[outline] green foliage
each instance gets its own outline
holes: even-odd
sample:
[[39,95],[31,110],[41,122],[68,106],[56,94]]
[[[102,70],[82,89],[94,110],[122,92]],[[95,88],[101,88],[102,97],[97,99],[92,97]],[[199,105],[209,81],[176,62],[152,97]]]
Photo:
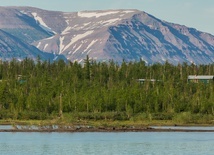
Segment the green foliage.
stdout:
[[[214,64],[210,65],[201,65],[197,66],[193,64],[189,65],[185,63],[176,66],[168,63],[162,64],[155,64],[148,66],[143,61],[137,62],[123,63],[119,65],[112,61],[105,63],[91,61],[87,55],[83,66],[75,62],[66,64],[64,61],[60,61],[52,63],[46,61],[42,62],[38,57],[36,64],[32,59],[26,59],[20,62],[14,59],[10,62],[0,62],[0,118],[5,119],[9,118],[14,119],[46,119],[52,117],[63,117],[63,114],[71,115],[71,119],[87,119],[100,120],[104,119],[117,120],[137,120],[141,119],[160,120],[173,120],[187,122],[199,118],[191,116],[198,116],[207,115],[211,119],[214,114],[214,83],[205,84],[199,83],[187,83],[187,75],[194,74],[214,75]],[[146,79],[156,79],[156,82],[147,81],[141,84],[136,80],[141,78]]]

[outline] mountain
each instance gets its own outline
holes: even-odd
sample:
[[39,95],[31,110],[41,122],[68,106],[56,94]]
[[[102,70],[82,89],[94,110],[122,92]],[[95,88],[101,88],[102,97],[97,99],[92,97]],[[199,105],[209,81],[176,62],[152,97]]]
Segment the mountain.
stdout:
[[43,60],[48,60],[53,61],[59,59],[68,60],[62,55],[44,52],[32,45],[31,44],[32,42],[45,38],[49,37],[53,35],[52,33],[48,32],[39,26],[34,19],[22,14],[20,14],[18,10],[12,8],[8,8],[0,7],[0,59],[5,60],[10,60],[14,58],[17,58],[18,60],[22,60],[27,57],[35,60],[39,57]]
[[[119,63],[123,61],[139,61],[140,59],[148,63],[154,63],[158,62],[162,63],[166,61],[175,64],[185,62],[190,63],[203,64],[214,63],[214,36],[210,34],[199,31],[193,28],[189,28],[185,26],[171,23],[158,19],[151,15],[142,11],[136,10],[109,10],[73,12],[69,13],[70,12],[49,11],[30,7],[0,7],[0,28],[1,32],[13,41],[7,42],[6,46],[1,46],[0,57],[8,57],[3,53],[8,52],[8,47],[15,51],[13,56],[20,55],[32,55],[32,53],[18,51],[13,45],[18,41],[31,47],[34,45],[35,53],[39,52],[64,55],[68,60],[73,61],[83,62],[87,55],[97,61],[106,61],[113,60]],[[1,44],[4,40],[0,33]],[[28,51],[34,51],[30,47]]]
[[[23,42],[18,39],[12,35],[8,34],[8,33],[1,30],[0,31],[0,58],[3,60],[10,60],[14,58],[17,58],[18,60],[22,60],[27,57],[35,60],[39,57],[38,56],[42,59],[40,60],[49,60],[53,61],[59,57],[60,56],[49,53],[43,52],[33,46]],[[66,58],[62,57],[60,58],[64,59]]]

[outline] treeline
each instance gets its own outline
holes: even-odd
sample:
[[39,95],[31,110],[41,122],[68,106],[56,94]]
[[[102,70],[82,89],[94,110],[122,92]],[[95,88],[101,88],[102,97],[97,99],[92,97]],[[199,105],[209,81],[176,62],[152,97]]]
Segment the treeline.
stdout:
[[[214,75],[214,64],[208,65],[189,65],[186,63],[174,65],[168,63],[160,64],[146,65],[144,61],[118,64],[112,61],[102,63],[91,60],[87,57],[84,61],[84,66],[75,62],[66,63],[62,61],[51,63],[47,61],[43,62],[38,58],[37,62],[27,58],[21,62],[15,59],[9,62],[0,62],[0,119],[45,119],[55,117],[61,117],[64,115],[80,116],[89,119],[130,119],[135,116],[143,114],[154,119],[171,119],[177,113],[187,112],[193,114],[209,115],[213,117],[214,111],[214,97],[213,82],[208,84],[198,83],[188,83],[187,79],[188,75]],[[145,83],[140,83],[137,79],[148,79]],[[149,79],[157,79],[152,83]]]

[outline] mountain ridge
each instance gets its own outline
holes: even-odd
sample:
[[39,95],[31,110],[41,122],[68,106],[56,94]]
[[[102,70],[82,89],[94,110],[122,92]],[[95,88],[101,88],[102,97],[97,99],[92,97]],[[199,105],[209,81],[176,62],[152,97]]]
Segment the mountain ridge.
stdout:
[[211,34],[199,31],[193,28],[189,28],[185,26],[164,21],[157,18],[143,11],[132,9],[106,10],[71,12],[51,11],[30,7],[0,7],[0,22],[0,29],[18,38],[23,42],[26,42],[43,52],[64,55],[68,60],[73,61],[83,62],[87,55],[97,61],[106,61],[113,60],[119,63],[123,61],[137,61],[142,60],[149,64],[152,63],[163,63],[167,61],[174,64],[186,62],[188,63],[205,64],[214,62],[214,36]]

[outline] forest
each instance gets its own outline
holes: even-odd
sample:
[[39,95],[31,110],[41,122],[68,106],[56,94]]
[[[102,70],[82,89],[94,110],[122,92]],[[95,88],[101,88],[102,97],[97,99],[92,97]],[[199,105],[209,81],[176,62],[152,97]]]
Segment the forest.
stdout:
[[[163,64],[156,63],[149,65],[143,61],[135,62],[124,62],[118,65],[115,61],[101,62],[97,62],[91,59],[87,56],[84,61],[84,65],[76,62],[65,62],[61,60],[52,63],[48,61],[41,61],[39,57],[36,61],[27,58],[22,61],[14,59],[11,61],[0,61],[0,119],[25,120],[39,120],[52,119],[58,117],[69,116],[75,119],[83,119],[100,120],[104,119],[115,120],[148,119],[161,120],[181,119],[184,116],[186,120],[194,116],[194,119],[205,117],[211,122],[214,118],[214,83],[212,80],[209,84],[188,82],[187,79],[188,75],[214,75],[214,64],[204,65],[199,65],[183,63],[184,64],[173,65],[167,62]],[[145,82],[139,82],[138,79],[145,79]],[[153,81],[150,79],[156,79]]]

